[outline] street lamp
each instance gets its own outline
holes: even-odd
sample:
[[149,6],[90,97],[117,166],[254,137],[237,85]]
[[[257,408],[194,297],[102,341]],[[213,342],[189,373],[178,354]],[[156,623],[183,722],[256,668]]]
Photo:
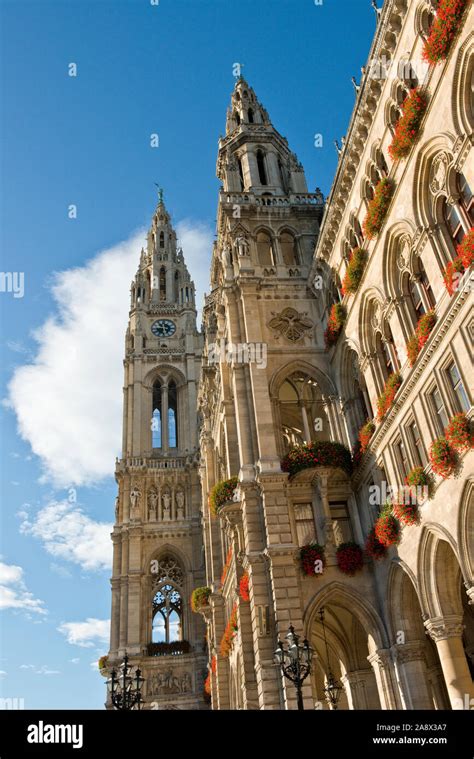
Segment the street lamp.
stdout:
[[141,676],[141,671],[138,667],[133,676],[131,672],[131,668],[128,663],[129,659],[127,654],[125,654],[119,674],[114,668],[111,673],[111,677],[107,680],[107,684],[113,706],[118,710],[127,710],[140,709],[142,702],[141,689],[145,679]]
[[324,621],[324,607],[320,607],[319,614],[323,629],[323,633],[326,652],[327,668],[326,687],[323,689],[328,701],[332,705],[333,710],[337,710],[337,703],[343,690],[343,686],[334,676],[330,667],[329,654]]
[[278,641],[278,646],[275,652],[275,663],[279,665],[284,676],[292,682],[295,686],[297,694],[297,705],[298,710],[304,710],[302,692],[302,685],[304,681],[311,672],[311,664],[313,653],[306,638],[303,642],[303,646],[299,644],[299,637],[295,632],[293,626],[290,626],[286,639],[288,642],[287,647],[280,641]]

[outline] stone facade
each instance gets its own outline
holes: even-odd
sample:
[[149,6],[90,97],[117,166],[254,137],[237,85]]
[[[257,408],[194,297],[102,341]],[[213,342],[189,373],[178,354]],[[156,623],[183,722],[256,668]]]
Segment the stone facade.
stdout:
[[[205,301],[203,365],[199,390],[202,510],[207,582],[211,595],[205,609],[213,709],[295,709],[295,691],[274,664],[274,651],[291,623],[315,650],[312,673],[303,686],[304,708],[330,708],[324,691],[330,671],[343,686],[338,709],[434,709],[472,707],[474,662],[473,583],[473,451],[459,453],[457,474],[445,480],[433,472],[427,453],[453,415],[463,412],[472,418],[472,295],[468,272],[450,296],[443,285],[443,269],[456,255],[456,246],[474,224],[474,209],[469,188],[474,188],[472,79],[474,64],[474,9],[468,9],[446,60],[431,68],[422,63],[422,49],[434,15],[428,1],[385,0],[362,81],[355,88],[356,101],[331,192],[325,204],[319,191],[308,193],[303,168],[244,79],[235,85],[224,138],[219,141],[217,173],[222,182],[218,205],[218,234],[211,261],[211,292]],[[350,540],[363,547],[391,488],[400,492],[410,469],[419,466],[433,479],[429,497],[419,503],[417,524],[402,527],[399,542],[378,562],[365,556],[363,568],[352,577],[338,569],[336,549]],[[377,417],[377,401],[390,374],[400,372],[401,382],[352,475],[337,468],[316,466],[289,477],[280,462],[291,446],[330,440],[352,449],[366,420]],[[389,148],[407,96],[414,87],[421,87],[428,103],[417,140],[403,160],[391,160]],[[363,223],[378,183],[388,178],[394,193],[379,233],[370,240]],[[423,314],[433,309],[437,321],[412,367],[405,347]],[[325,570],[309,577],[301,572],[300,547],[316,542],[325,548]],[[354,294],[341,287],[353,249],[366,252],[362,279]],[[346,319],[335,345],[326,348],[324,334],[332,306],[342,304]],[[235,492],[215,513],[208,500],[216,483],[237,476]],[[248,576],[249,600],[238,593],[242,575]],[[325,632],[317,612],[324,607]]]

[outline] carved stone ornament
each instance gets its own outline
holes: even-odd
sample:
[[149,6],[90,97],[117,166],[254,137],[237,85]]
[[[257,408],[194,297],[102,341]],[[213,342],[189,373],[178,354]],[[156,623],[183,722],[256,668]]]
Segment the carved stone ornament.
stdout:
[[272,329],[278,332],[291,341],[296,342],[303,336],[305,332],[309,330],[313,327],[313,323],[311,319],[307,318],[306,312],[300,313],[293,308],[289,307],[284,309],[281,313],[272,312],[273,317],[267,325]]
[[430,177],[430,189],[432,194],[436,194],[445,188],[448,163],[448,156],[444,153],[437,155],[433,162]]
[[379,327],[381,323],[381,308],[379,303],[375,302],[373,309],[371,320],[371,324],[374,330],[378,328],[380,328]]
[[397,265],[400,271],[404,270],[408,267],[409,263],[411,248],[410,239],[408,236],[404,236],[399,242],[397,260]]

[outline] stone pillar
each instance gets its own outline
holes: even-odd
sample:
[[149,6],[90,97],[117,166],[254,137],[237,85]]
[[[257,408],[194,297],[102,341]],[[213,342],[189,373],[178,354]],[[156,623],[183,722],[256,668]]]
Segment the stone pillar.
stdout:
[[383,710],[397,709],[401,708],[401,705],[397,687],[394,676],[393,663],[389,649],[379,649],[367,657],[373,668],[377,684],[377,688],[381,706]]
[[111,582],[112,592],[111,625],[110,650],[112,655],[116,654],[119,646],[120,622],[120,591],[121,557],[122,549],[120,533],[113,532],[112,536],[113,548],[113,569]]
[[161,419],[162,441],[161,439],[163,453],[168,453],[168,388],[167,384],[163,384],[161,388]]
[[372,669],[362,669],[348,672],[341,678],[346,690],[349,709],[359,710],[380,709],[380,702],[378,696],[376,680]]
[[421,709],[429,710],[434,708],[433,701],[428,684],[428,676],[426,664],[425,649],[425,641],[415,641],[403,644],[399,644],[394,647],[396,658],[400,684],[403,697],[405,704],[405,708],[410,710]]
[[452,709],[463,709],[474,695],[474,687],[467,662],[462,639],[463,627],[461,616],[454,614],[428,619],[425,623],[428,633],[436,645]]

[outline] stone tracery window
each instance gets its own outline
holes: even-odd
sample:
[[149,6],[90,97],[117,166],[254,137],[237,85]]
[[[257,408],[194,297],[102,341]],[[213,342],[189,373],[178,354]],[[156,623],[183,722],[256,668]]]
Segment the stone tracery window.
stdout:
[[257,239],[256,237],[258,261],[261,266],[274,265],[274,258],[272,242],[270,235],[266,232],[262,230],[257,233]]
[[153,581],[152,591],[153,595],[152,604],[152,643],[170,643],[183,639],[183,626],[182,622],[183,606],[181,589],[184,581],[184,572],[179,562],[172,555],[165,555],[159,561],[152,563]]
[[315,440],[322,439],[329,439],[329,432],[327,418],[324,409],[322,397],[317,382],[310,376],[301,372],[294,372],[281,384],[278,395],[278,401],[280,417],[281,431],[285,449]]
[[280,246],[283,263],[288,266],[294,265],[298,263],[297,257],[296,246],[296,242],[294,237],[289,231],[285,231],[280,234]]

